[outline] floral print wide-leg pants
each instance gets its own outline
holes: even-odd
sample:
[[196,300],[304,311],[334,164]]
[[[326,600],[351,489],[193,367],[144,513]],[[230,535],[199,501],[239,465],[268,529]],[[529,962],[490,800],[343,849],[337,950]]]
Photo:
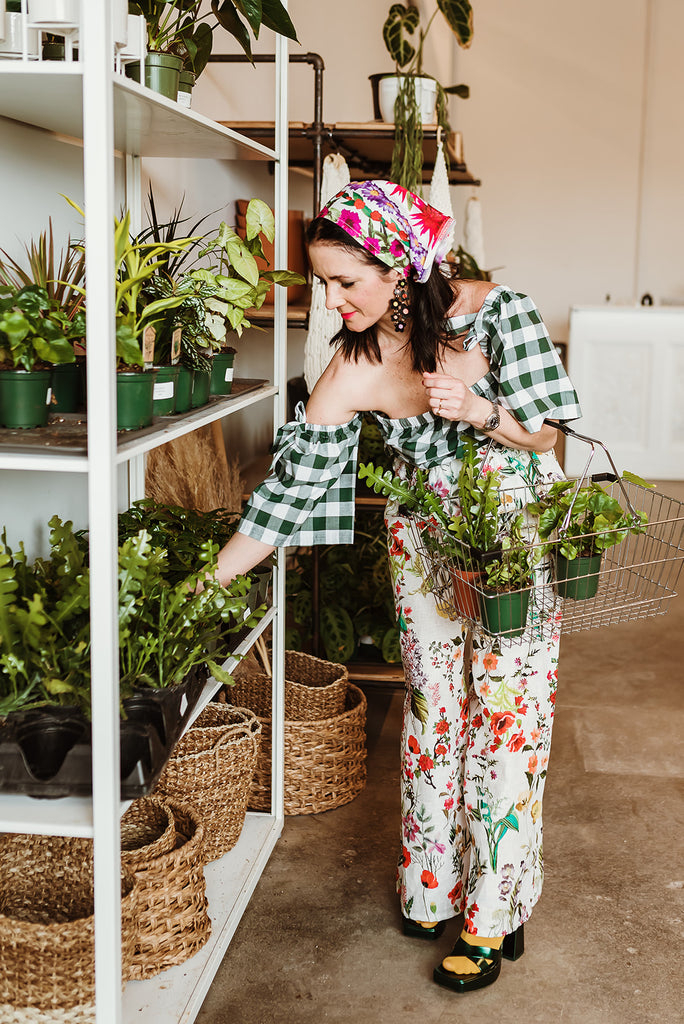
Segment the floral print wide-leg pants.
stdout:
[[[528,918],[542,888],[542,796],[548,767],[556,691],[560,622],[558,603],[546,612],[545,628],[513,641],[469,631],[468,625],[442,616],[428,588],[422,563],[415,550],[407,521],[388,507],[387,520],[390,558],[400,630],[406,683],[401,762],[402,842],[397,881],[403,915],[419,921],[440,921],[463,913],[468,932],[488,936],[510,933]],[[559,479],[563,477],[554,456],[510,451],[496,445],[487,464],[503,471],[506,486],[519,492],[532,481]],[[430,485],[452,494],[459,462],[430,472]]]

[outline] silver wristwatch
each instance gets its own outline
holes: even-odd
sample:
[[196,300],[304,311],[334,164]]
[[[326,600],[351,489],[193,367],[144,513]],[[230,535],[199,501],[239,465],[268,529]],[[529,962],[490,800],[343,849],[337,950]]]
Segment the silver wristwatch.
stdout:
[[492,411],[484,422],[482,430],[485,432],[489,432],[498,428],[500,424],[500,408],[497,401],[492,401]]

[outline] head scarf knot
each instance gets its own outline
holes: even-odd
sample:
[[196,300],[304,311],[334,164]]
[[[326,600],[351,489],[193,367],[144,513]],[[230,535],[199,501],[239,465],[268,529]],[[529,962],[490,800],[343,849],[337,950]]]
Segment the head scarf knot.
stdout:
[[441,263],[449,248],[454,221],[412,193],[392,182],[381,180],[351,182],[331,199],[318,215],[335,223],[380,261],[409,277],[412,269],[417,282],[425,283],[429,278],[433,265]]

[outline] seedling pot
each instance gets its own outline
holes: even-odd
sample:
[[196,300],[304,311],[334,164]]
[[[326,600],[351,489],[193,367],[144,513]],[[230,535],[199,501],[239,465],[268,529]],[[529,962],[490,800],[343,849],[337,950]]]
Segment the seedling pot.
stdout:
[[59,364],[53,367],[51,379],[52,397],[50,408],[51,412],[68,413],[74,413],[80,409],[83,397],[82,384],[82,371],[78,363]]
[[180,365],[178,379],[176,385],[176,404],[175,409],[176,413],[187,412],[191,406],[194,370],[191,368]]
[[193,385],[191,403],[191,408],[198,408],[208,403],[210,392],[210,382],[211,374],[209,370],[194,369]]
[[0,370],[0,425],[10,428],[26,429],[45,426],[48,420],[51,391],[50,384],[53,373],[49,370]]
[[153,417],[153,399],[156,370],[136,372],[128,372],[124,371],[117,373],[117,429],[122,430],[129,430],[142,428],[151,424]]
[[176,404],[177,384],[180,370],[180,366],[161,366],[156,368],[156,377],[153,390],[153,416],[172,415],[176,410]]
[[602,553],[589,556],[580,556],[570,561],[558,552],[556,558],[556,577],[555,588],[558,595],[566,599],[581,600],[593,598],[597,595]]
[[227,395],[231,393],[233,380],[233,369],[235,352],[219,352],[213,357],[210,386],[210,394],[215,395]]
[[520,636],[523,632],[526,624],[529,603],[530,589],[505,592],[485,591],[480,597],[483,624],[489,633],[509,638]]

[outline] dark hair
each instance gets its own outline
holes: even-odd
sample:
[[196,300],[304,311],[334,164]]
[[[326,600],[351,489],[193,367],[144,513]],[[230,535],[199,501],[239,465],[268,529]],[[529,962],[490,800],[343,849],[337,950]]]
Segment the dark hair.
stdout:
[[[454,289],[450,278],[445,276],[438,266],[433,266],[430,276],[423,285],[408,279],[408,304],[411,330],[406,342],[411,352],[413,370],[419,372],[435,372],[438,349],[448,344],[444,335],[444,318],[454,299]],[[373,267],[383,274],[387,274],[391,268],[369,252],[337,224],[324,217],[315,217],[307,229],[307,244],[319,243],[344,248],[367,265]],[[352,332],[344,325],[331,341],[332,345],[339,345],[345,359],[357,361],[361,355],[373,363],[380,363],[382,359],[375,324],[361,332]]]

